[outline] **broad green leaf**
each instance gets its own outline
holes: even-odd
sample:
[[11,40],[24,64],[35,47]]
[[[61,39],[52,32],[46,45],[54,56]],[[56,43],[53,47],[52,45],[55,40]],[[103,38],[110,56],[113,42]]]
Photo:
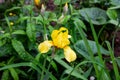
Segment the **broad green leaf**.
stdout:
[[9,68],[9,70],[11,74],[11,76],[12,76],[14,80],[19,80],[18,74],[17,73],[14,68]]
[[108,9],[120,9],[120,5],[118,5],[116,6],[111,7]]
[[[118,26],[118,21],[116,20],[109,20],[108,23],[110,23],[116,26]],[[119,26],[120,28],[120,25]]]
[[[86,46],[83,40],[80,40],[76,42],[74,46],[74,47],[76,51],[87,59],[90,59],[90,56]],[[95,54],[98,52],[97,49],[96,42],[89,40],[88,41],[89,45],[94,55]],[[102,54],[109,55],[109,52],[106,50],[100,45],[98,46],[100,46],[100,50]]]
[[27,33],[23,30],[16,30],[11,34],[16,34],[25,35]]
[[107,13],[108,17],[113,20],[117,20],[118,16],[117,17],[117,12],[115,10],[109,9],[108,8]]
[[36,33],[35,26],[32,22],[28,22],[27,24],[26,31],[28,37],[31,42],[35,42],[36,40]]
[[[80,10],[80,14],[85,20],[89,22],[89,21],[88,17],[90,18],[92,23],[97,25],[101,25],[106,23],[107,19],[107,15],[105,11],[99,8],[93,7],[91,8],[84,8]],[[88,16],[87,16],[87,15],[88,15]]]
[[33,58],[29,53],[25,51],[23,44],[21,42],[14,39],[12,41],[12,45],[13,47],[21,58],[24,60],[29,61],[33,60]]
[[120,0],[109,0],[112,2],[109,2],[113,5],[120,5]]

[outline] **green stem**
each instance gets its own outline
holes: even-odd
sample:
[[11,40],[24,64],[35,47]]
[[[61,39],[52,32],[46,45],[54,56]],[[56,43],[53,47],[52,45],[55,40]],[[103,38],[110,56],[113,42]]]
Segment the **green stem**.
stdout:
[[92,32],[92,34],[96,43],[97,48],[98,52],[98,55],[100,59],[101,64],[105,65],[104,64],[104,60],[103,62],[102,56],[99,45],[98,38],[95,31],[94,27],[88,15],[89,22],[90,20],[90,25]]
[[47,30],[45,24],[45,20],[43,15],[41,14],[43,21],[44,33],[44,40],[47,40]]
[[53,47],[53,51],[51,57],[51,59],[50,59],[47,71],[49,71],[50,67],[51,67],[51,63],[53,60],[55,56],[56,49]]
[[110,52],[110,56],[112,60],[113,66],[113,67],[115,74],[116,80],[120,80],[119,70],[118,70],[116,61],[114,55],[114,54],[109,42],[107,41],[106,40],[107,46]]
[[62,0],[60,0],[60,12],[62,12]]
[[[73,71],[75,70],[80,66],[87,63],[93,63],[97,64],[102,67],[105,67],[101,65],[94,61],[95,62],[89,61],[84,61],[76,65],[73,69],[72,71],[71,69],[71,71],[67,77],[66,80],[69,80],[69,78]],[[85,80],[86,80],[86,79],[85,78]]]
[[101,34],[103,30],[106,26],[105,24],[100,30],[98,34],[98,39],[99,39]]
[[117,27],[116,25],[117,28],[114,33],[112,41],[112,49],[114,52],[114,43],[117,31],[119,30],[119,27],[118,27],[120,23],[118,23]]
[[12,26],[11,26],[9,21],[6,15],[6,12],[5,14],[5,19],[8,25],[9,29],[10,33],[9,31],[10,35],[10,39],[12,39]]
[[[87,40],[87,38],[84,38],[86,37],[82,34],[84,33],[82,29],[80,28],[82,27],[78,27],[76,23],[76,26],[82,38],[83,39],[86,46],[90,55],[92,62],[96,60],[95,59],[92,51]],[[93,64],[96,74],[97,78],[99,76],[99,72],[96,64],[94,62]]]
[[[87,15],[90,23],[91,31],[92,29],[92,34],[96,43],[97,48],[98,52],[98,55],[100,59],[100,63],[105,67],[103,68],[106,72],[108,74],[106,75],[110,77],[110,76],[107,69],[105,64],[103,60],[100,48],[97,35],[96,36],[96,32],[92,23],[88,15]],[[99,74],[98,79],[100,79],[101,75],[100,76]]]
[[45,57],[42,70],[41,76],[40,80],[43,80],[45,69],[44,70],[47,60],[47,54],[45,54]]

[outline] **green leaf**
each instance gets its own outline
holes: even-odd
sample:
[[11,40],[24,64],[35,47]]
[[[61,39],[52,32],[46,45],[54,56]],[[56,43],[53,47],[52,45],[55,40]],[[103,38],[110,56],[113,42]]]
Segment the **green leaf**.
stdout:
[[52,59],[52,62],[49,56],[48,58],[47,56],[47,60],[50,62],[51,61],[51,63],[50,63],[54,69],[56,70],[54,71],[58,71],[58,68],[56,64]]
[[84,71],[84,76],[87,77],[89,77],[90,73],[91,74],[93,66],[89,67],[89,68],[85,73]]
[[118,6],[111,7],[108,9],[120,9],[120,5],[116,5]]
[[[99,8],[93,7],[91,8],[84,8],[80,10],[80,14],[85,20],[89,22],[89,21],[88,17],[89,17],[92,23],[97,25],[101,25],[106,23],[107,19],[107,15],[105,11]],[[88,15],[89,16],[87,16],[87,15]]]
[[9,68],[9,70],[14,80],[19,80],[19,79],[18,75],[14,68]]
[[103,0],[89,0],[91,4],[92,3],[99,3]]
[[117,14],[116,10],[110,9],[108,9],[107,12],[107,14],[110,19],[117,20],[118,17]]
[[9,80],[9,71],[8,70],[4,70],[4,72],[2,74],[1,80]]
[[0,47],[4,45],[6,42],[5,40],[0,40]]
[[13,54],[12,52],[13,48],[12,49],[11,44],[7,43],[1,46],[0,47],[0,57],[3,57],[4,56],[12,53]]
[[[83,80],[87,80],[83,75],[76,71],[73,71],[71,74],[71,75],[75,77]],[[66,72],[64,73],[70,74],[70,72],[73,70],[68,69],[64,71]]]
[[77,18],[73,18],[73,19],[77,25],[81,27],[86,30],[87,30],[86,26],[83,21]]
[[104,69],[98,66],[99,70],[100,79],[103,80],[112,80],[110,78],[106,73]]
[[5,38],[9,38],[10,37],[10,33],[7,33],[3,34],[1,37],[0,35],[0,39]]
[[70,18],[72,16],[68,15],[66,16],[62,15],[65,16],[57,21],[59,24],[66,24]]
[[16,30],[11,34],[16,34],[25,35],[27,33],[23,30]]
[[[67,2],[68,4],[71,0],[54,0],[54,4],[56,5],[65,4]],[[62,3],[60,2],[62,1]]]
[[[108,23],[110,23],[116,26],[118,26],[118,23],[120,23],[116,20],[109,20]],[[119,26],[120,28],[120,25]]]
[[21,9],[21,7],[13,7],[11,8],[6,10],[5,14],[8,12],[19,9]]
[[109,0],[112,2],[109,2],[113,5],[120,5],[120,0]]
[[[65,69],[66,67],[65,73],[69,74],[69,73],[74,69],[65,62],[58,57],[60,56],[55,56],[54,60],[64,67]],[[87,80],[83,75],[79,73],[75,70],[74,70],[71,75],[81,79],[83,80]]]
[[27,23],[26,32],[28,37],[31,42],[35,42],[36,40],[36,34],[35,25],[33,23],[29,22]]
[[25,70],[17,69],[16,70],[17,73],[22,75],[26,77],[28,77],[28,74],[23,71]]
[[115,59],[117,60],[116,61],[120,69],[120,57]]
[[50,34],[51,34],[54,29],[50,24],[48,27]]
[[30,62],[24,62],[22,63],[23,62],[20,63],[10,64],[3,67],[0,67],[0,71],[3,70],[16,67],[27,66],[31,67],[40,73],[41,73],[40,69],[34,64]]
[[[80,40],[76,42],[74,46],[74,47],[76,51],[87,59],[90,59],[90,56],[88,51],[83,40]],[[96,42],[89,40],[88,41],[89,45],[94,55],[95,54],[98,52],[97,49]],[[100,46],[100,50],[102,54],[109,55],[109,52],[106,50],[100,45],[98,46]]]
[[14,39],[12,41],[12,45],[13,47],[19,55],[23,60],[29,61],[33,60],[33,58],[29,53],[25,51],[23,44],[21,42]]

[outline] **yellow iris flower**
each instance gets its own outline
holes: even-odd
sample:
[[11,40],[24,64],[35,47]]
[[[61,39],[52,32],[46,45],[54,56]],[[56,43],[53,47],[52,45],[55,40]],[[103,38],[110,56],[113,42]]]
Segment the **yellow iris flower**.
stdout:
[[47,40],[39,44],[38,48],[41,53],[46,53],[50,50],[51,46],[56,46],[58,48],[62,48],[64,51],[65,59],[69,62],[71,62],[75,60],[76,59],[76,55],[74,51],[68,46],[70,43],[69,39],[67,39],[71,37],[72,36],[68,35],[68,30],[66,28],[62,27],[58,30],[53,30],[52,35],[51,33],[52,41],[49,41]]

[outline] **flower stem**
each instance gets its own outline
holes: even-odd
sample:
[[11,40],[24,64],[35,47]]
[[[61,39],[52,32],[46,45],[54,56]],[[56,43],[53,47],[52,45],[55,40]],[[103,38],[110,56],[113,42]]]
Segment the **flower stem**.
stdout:
[[45,57],[42,70],[41,76],[40,80],[43,80],[45,70],[44,69],[44,68],[46,64],[47,58],[47,54],[45,54]]
[[62,0],[60,0],[60,12],[62,12]]
[[43,22],[44,34],[44,40],[47,40],[47,30],[46,29],[44,16],[41,14],[42,18],[43,18]]

